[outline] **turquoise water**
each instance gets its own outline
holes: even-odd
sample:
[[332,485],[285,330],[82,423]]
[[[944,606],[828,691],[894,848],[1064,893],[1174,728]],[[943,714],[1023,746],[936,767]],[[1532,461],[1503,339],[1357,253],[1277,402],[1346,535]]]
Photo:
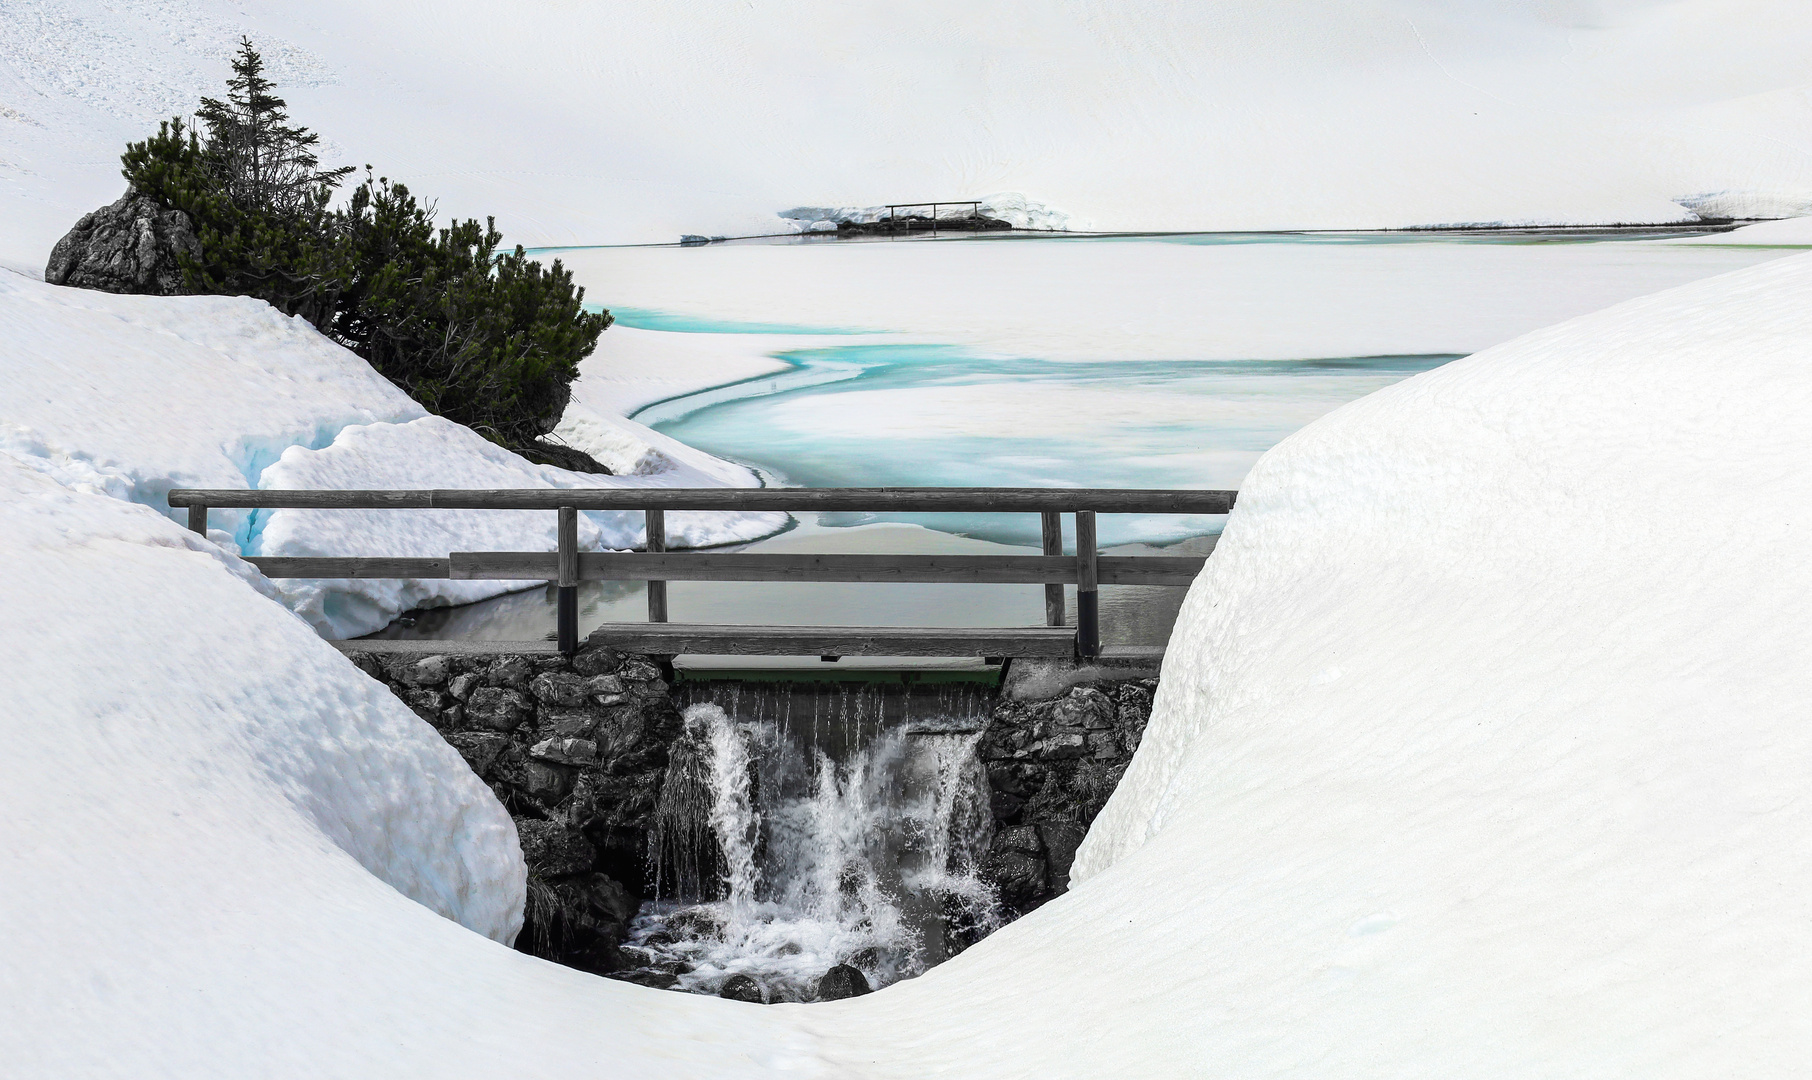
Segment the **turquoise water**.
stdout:
[[[647,330],[688,333],[754,334],[777,335],[838,335],[863,333],[867,331],[776,323],[742,321],[699,317],[636,307],[609,307],[615,325]],[[585,304],[585,309],[592,311],[606,310],[602,304]]]
[[[1286,361],[1057,361],[984,355],[962,348],[930,345],[854,344],[781,353],[792,370],[662,402],[641,410],[635,418],[688,444],[757,467],[774,483],[803,486],[934,486],[1236,488],[1257,457],[1287,435],[1343,403],[1456,358],[1452,355],[1367,357]],[[824,519],[830,525],[886,520],[915,522],[957,534],[1010,543],[1036,543],[1037,523],[1031,516],[949,515],[841,515]],[[1115,517],[1101,519],[1102,543],[1165,543],[1218,531],[1222,517]]]

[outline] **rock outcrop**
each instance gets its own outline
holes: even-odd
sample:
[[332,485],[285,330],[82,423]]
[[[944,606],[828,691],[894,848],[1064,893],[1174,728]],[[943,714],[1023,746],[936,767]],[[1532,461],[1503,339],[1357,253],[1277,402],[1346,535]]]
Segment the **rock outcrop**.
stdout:
[[179,255],[199,257],[201,248],[189,218],[183,211],[162,208],[151,199],[130,189],[115,203],[84,215],[53,249],[44,273],[47,283],[116,293],[172,295],[184,292]]

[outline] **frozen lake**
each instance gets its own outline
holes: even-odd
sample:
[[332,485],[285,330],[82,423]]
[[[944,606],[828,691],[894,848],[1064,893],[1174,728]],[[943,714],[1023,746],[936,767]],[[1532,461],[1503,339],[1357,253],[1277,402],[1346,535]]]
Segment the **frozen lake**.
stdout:
[[[619,321],[585,367],[582,392],[686,443],[753,467],[772,484],[807,486],[1085,486],[1235,488],[1264,450],[1343,403],[1496,342],[1620,301],[1780,256],[1788,251],[1671,239],[1393,235],[1050,239],[977,238],[874,243],[730,243],[698,248],[592,248],[552,251]],[[1040,590],[1029,586],[671,584],[674,621],[924,625],[1016,625],[1041,621]],[[873,517],[819,514],[755,549],[904,552],[1026,549],[1038,535],[1030,516]],[[542,637],[553,629],[552,605],[538,590],[421,618],[391,634],[496,638]],[[1163,642],[1183,590],[1121,589],[1104,596],[1107,641]],[[1103,544],[1210,546],[1221,518],[1102,518]],[[645,612],[641,585],[589,587],[582,606],[590,623],[640,619]]]

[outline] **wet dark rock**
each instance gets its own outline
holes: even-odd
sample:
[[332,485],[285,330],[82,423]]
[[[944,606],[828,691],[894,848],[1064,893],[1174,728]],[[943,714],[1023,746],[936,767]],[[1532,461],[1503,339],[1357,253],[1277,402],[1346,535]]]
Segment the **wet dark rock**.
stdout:
[[831,1001],[861,996],[873,992],[866,977],[859,969],[847,964],[838,964],[829,969],[819,980],[816,989],[816,999],[820,1001]]
[[1087,741],[1082,733],[1063,733],[1059,732],[1041,741],[1036,750],[1044,757],[1051,760],[1059,760],[1081,758],[1088,754]]
[[584,677],[564,672],[544,672],[535,676],[530,683],[530,692],[543,705],[568,706],[580,706],[587,702],[587,681]]
[[447,690],[455,698],[462,702],[468,699],[474,689],[481,685],[482,680],[480,675],[474,672],[465,672],[454,676],[448,681]]
[[595,762],[598,756],[597,744],[592,740],[580,738],[548,738],[534,744],[529,751],[530,755],[538,760],[573,766],[589,765]]
[[621,654],[609,646],[588,646],[581,649],[572,659],[571,666],[575,673],[584,676],[594,676],[613,673],[620,667],[623,661]]
[[984,865],[985,874],[998,890],[1002,903],[1016,912],[1023,913],[1030,910],[1049,895],[1045,860],[1040,856],[1013,850],[994,850],[988,857]]
[[610,977],[623,981],[657,989],[669,989],[675,987],[679,981],[678,977],[670,972],[640,969],[636,970],[612,973]]
[[185,292],[180,259],[201,257],[201,247],[190,220],[183,211],[161,208],[155,201],[130,189],[114,203],[86,214],[53,248],[43,276],[48,283],[115,293],[173,295]]
[[531,873],[545,879],[590,872],[595,865],[595,853],[590,843],[581,835],[571,831],[556,822],[517,817],[516,822],[520,846]]
[[624,681],[640,683],[664,682],[659,668],[646,660],[631,659],[624,662],[617,673]]
[[1012,851],[1035,855],[1042,855],[1045,849],[1040,836],[1040,831],[1036,826],[1027,825],[1002,829],[997,832],[992,843],[992,851]]
[[447,703],[446,697],[441,691],[432,689],[410,689],[403,693],[403,699],[418,715],[431,724],[438,726],[443,722],[442,712]]
[[508,777],[522,794],[544,806],[552,807],[558,804],[572,787],[572,773],[568,768],[541,761],[528,761]]
[[625,699],[626,693],[625,683],[618,675],[602,674],[587,678],[585,682],[584,693],[597,703],[603,705],[613,705],[622,703]]
[[1075,822],[1054,821],[1038,824],[1037,830],[1046,853],[1046,863],[1049,885],[1054,892],[1061,893],[1067,891],[1069,884],[1069,875],[1077,850],[1085,835],[1086,830]]
[[494,661],[485,672],[485,680],[488,685],[495,687],[506,687],[519,691],[526,690],[534,669],[527,657],[511,656]]
[[399,671],[398,679],[406,685],[414,687],[437,687],[447,683],[451,670],[451,659],[444,655],[433,655],[421,659]]
[[532,715],[531,703],[520,691],[496,686],[485,686],[473,690],[466,703],[465,714],[468,723],[504,732],[511,732],[522,726]]
[[495,732],[454,732],[446,736],[447,741],[455,748],[479,776],[484,777],[508,743],[508,736]]
[[540,709],[537,730],[550,736],[569,737],[589,737],[595,732],[603,715],[595,706],[573,707],[561,707],[548,705]]
[[721,985],[718,996],[723,998],[760,1004],[766,1004],[766,997],[760,984],[749,975],[733,975]]

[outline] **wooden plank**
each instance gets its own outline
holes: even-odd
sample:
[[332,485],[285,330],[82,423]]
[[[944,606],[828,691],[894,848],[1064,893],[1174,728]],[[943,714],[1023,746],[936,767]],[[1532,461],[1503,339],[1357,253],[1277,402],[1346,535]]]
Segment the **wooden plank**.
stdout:
[[246,559],[268,578],[447,578],[451,576],[449,559],[372,557],[279,557],[259,556]]
[[586,641],[607,644],[627,651],[660,654],[748,655],[918,656],[987,657],[1072,656],[1075,642],[1067,628],[1036,627],[1010,628],[870,627],[611,623],[594,628]]
[[205,505],[230,508],[405,509],[409,508],[553,510],[568,504],[581,510],[820,511],[1002,513],[1091,510],[1101,513],[1178,514],[1227,514],[1235,501],[1236,491],[1183,489],[1151,490],[1059,488],[950,488],[740,489],[736,488],[668,489],[638,487],[585,489],[277,490],[175,489],[167,496],[170,507]]
[[[645,512],[645,548],[648,553],[666,552],[666,536],[664,510],[650,509]],[[652,623],[663,623],[668,621],[667,589],[665,580],[650,579],[647,584],[648,621]]]
[[206,538],[208,528],[209,507],[205,504],[194,504],[189,506],[188,519],[188,529]]
[[517,655],[558,656],[557,642],[542,640],[455,640],[433,639],[385,639],[363,638],[329,641],[332,646],[347,654],[397,655],[406,656],[455,655],[490,656]]
[[[988,555],[924,555],[684,552],[680,553],[579,553],[578,575],[581,580],[820,581],[894,583],[1036,584],[1049,582],[1075,583],[1078,575],[1078,560],[1064,556]],[[502,580],[551,580],[559,573],[556,555],[539,552],[454,552],[450,557],[450,577]],[[1124,556],[1098,559],[1098,580],[1107,584],[1189,585],[1206,562],[1202,557]]]
[[1083,510],[1076,513],[1077,624],[1076,647],[1078,655],[1085,658],[1098,656],[1100,646],[1098,592],[1099,569],[1096,536],[1096,520],[1094,511]]
[[[1062,557],[1062,545],[1061,515],[1053,511],[1043,511],[1041,515],[1041,531],[1042,553],[1048,557]],[[1052,583],[1045,586],[1046,625],[1059,627],[1065,625],[1065,605],[1064,590],[1061,583]]]

